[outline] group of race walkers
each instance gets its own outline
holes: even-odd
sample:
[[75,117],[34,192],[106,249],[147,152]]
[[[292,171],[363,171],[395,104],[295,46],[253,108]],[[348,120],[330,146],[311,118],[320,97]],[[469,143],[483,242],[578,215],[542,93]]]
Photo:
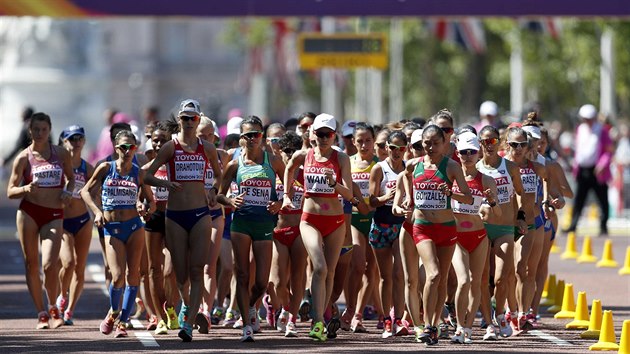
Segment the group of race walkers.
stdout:
[[[51,118],[42,112],[32,115],[29,128],[32,144],[15,158],[7,192],[9,198],[22,199],[15,219],[25,259],[27,284],[38,314],[37,329],[73,325],[73,315],[82,290],[93,223],[99,230],[111,306],[100,326],[100,332],[126,338],[133,309],[146,308],[149,329],[159,336],[176,329],[182,341],[192,341],[193,329],[205,334],[215,325],[242,329],[242,341],[251,342],[261,329],[260,307],[269,326],[287,337],[298,337],[298,323],[311,321],[308,336],[320,342],[336,337],[339,329],[356,333],[367,332],[362,314],[370,303],[375,309],[382,338],[414,334],[416,341],[431,345],[446,337],[455,343],[471,343],[474,318],[480,310],[485,341],[523,333],[537,326],[538,307],[547,273],[548,254],[558,226],[557,210],[573,195],[561,166],[547,155],[548,133],[535,113],[501,131],[493,126],[455,128],[451,111],[441,109],[424,124],[412,121],[391,122],[377,131],[368,123],[356,122],[342,126],[332,115],[303,113],[294,132],[278,122],[265,127],[256,115],[239,119],[238,134],[219,150],[217,125],[203,113],[197,100],[183,100],[173,118],[148,127],[144,145],[126,123],[114,123],[109,131],[114,152],[94,167],[80,157],[86,140],[84,128],[75,124],[63,130],[56,145],[51,142]],[[342,313],[336,304],[343,291],[346,304]],[[40,242],[43,282],[39,272]]]

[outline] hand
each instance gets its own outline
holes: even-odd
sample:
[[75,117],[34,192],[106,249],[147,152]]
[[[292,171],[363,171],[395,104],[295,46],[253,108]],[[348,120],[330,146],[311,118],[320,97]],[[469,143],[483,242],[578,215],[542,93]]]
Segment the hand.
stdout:
[[208,191],[206,195],[207,195],[208,204],[210,207],[211,208],[215,207],[217,203],[217,199],[216,190],[217,189],[213,188],[209,190]]
[[444,182],[439,185],[438,186],[438,190],[439,190],[445,195],[448,197],[452,196],[452,191],[449,186],[445,183]]
[[243,205],[244,201],[244,197],[246,194],[246,192],[244,192],[231,199],[231,202],[233,209],[238,209]]
[[405,209],[412,208],[410,207],[414,204],[413,203],[410,197],[405,197],[405,198],[402,203],[402,208]]
[[491,189],[487,189],[485,190],[484,191],[484,195],[489,205],[490,204],[496,204],[496,196],[492,190]]
[[330,185],[332,185],[336,184],[336,182],[333,176],[333,170],[331,169],[326,169],[325,174],[326,177],[328,181],[329,186]]
[[99,212],[95,214],[94,223],[97,227],[101,228],[104,226],[105,220],[103,215],[102,212]]
[[69,204],[72,198],[72,193],[65,190],[63,191],[62,192],[60,198],[62,202],[63,205],[66,206]]
[[283,198],[281,209],[286,210],[290,210],[295,209],[295,207],[292,200],[289,198],[287,194],[285,194],[285,196]]
[[383,197],[385,197],[385,199],[384,201],[392,200],[394,197],[396,192],[393,188],[389,190]]
[[180,191],[183,189],[182,185],[178,182],[167,181],[165,186],[169,191],[170,192],[175,192]]
[[479,210],[479,215],[482,220],[482,221],[487,222],[491,213],[491,208],[490,206],[486,204],[482,204]]
[[37,193],[37,192],[39,188],[38,183],[37,181],[34,181],[30,183],[24,186],[23,186],[25,195],[26,194],[35,193]]
[[566,202],[565,202],[564,198],[560,197],[561,198],[556,198],[551,200],[550,205],[551,205],[556,209],[561,209],[565,206]]
[[267,205],[267,210],[272,214],[276,214],[279,212],[282,207],[282,203],[279,201],[269,201]]
[[519,234],[524,235],[527,233],[528,227],[527,223],[523,220],[517,220],[516,222],[516,226],[518,229]]

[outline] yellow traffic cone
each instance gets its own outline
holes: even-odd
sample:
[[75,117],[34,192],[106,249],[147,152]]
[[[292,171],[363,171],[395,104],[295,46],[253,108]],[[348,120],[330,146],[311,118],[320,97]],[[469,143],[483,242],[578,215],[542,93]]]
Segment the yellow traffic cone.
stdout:
[[546,310],[551,313],[556,313],[560,311],[562,307],[563,297],[565,287],[565,283],[564,280],[559,280],[556,287],[556,291],[553,305]]
[[562,306],[561,310],[554,315],[554,318],[559,319],[571,319],[575,317],[575,302],[574,297],[573,284],[567,283],[565,286],[563,297]]
[[592,244],[590,236],[585,236],[583,243],[582,249],[582,253],[580,255],[577,259],[578,264],[579,263],[593,263],[597,262],[597,257],[594,256],[592,250]]
[[601,260],[596,264],[596,266],[602,268],[600,267],[617,268],[619,263],[615,261],[613,257],[612,250],[612,242],[610,239],[605,241],[603,253]]
[[553,254],[559,254],[560,252],[560,247],[556,245],[555,239],[553,242],[552,240],[552,244],[550,249],[550,253]]
[[598,339],[600,334],[601,325],[602,319],[602,313],[601,302],[598,298],[592,301],[591,311],[589,325],[588,329],[580,334],[580,337],[584,339]]
[[578,292],[578,297],[577,306],[575,312],[574,320],[566,324],[565,328],[570,329],[587,329],[589,326],[589,320],[588,307],[587,302],[586,293],[582,291]]
[[561,259],[576,259],[578,256],[576,245],[575,232],[569,232],[568,237],[567,235],[567,240],[564,253],[561,254]]
[[588,218],[591,222],[595,222],[598,221],[599,217],[599,212],[595,204],[591,204],[588,213]]
[[625,261],[624,260],[624,265],[618,272],[619,275],[630,275],[630,245],[628,248],[627,246]]
[[601,330],[598,342],[590,346],[588,350],[601,351],[614,351],[619,350],[619,345],[616,344],[616,336],[614,330],[612,311],[606,310],[603,314],[603,318]]
[[572,205],[568,205],[564,208],[560,210],[563,211],[562,220],[562,228],[565,229],[569,228],[571,223]]
[[619,346],[619,354],[630,354],[630,320],[625,320],[623,323],[622,329]]
[[549,306],[553,305],[555,300],[556,286],[556,278],[555,274],[550,274],[547,279],[547,280],[545,284],[546,294],[544,289],[542,295],[542,301],[541,299],[540,305],[545,306]]

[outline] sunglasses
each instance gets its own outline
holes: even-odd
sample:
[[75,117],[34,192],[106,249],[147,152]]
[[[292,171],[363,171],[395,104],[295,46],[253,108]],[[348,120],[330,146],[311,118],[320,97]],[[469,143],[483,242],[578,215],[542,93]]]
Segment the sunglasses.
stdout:
[[393,144],[389,144],[387,145],[389,149],[390,150],[392,151],[399,150],[402,152],[405,152],[407,148],[406,146],[398,146]]
[[126,152],[129,151],[134,151],[137,149],[137,145],[133,144],[120,144],[115,147],[121,150]]
[[423,148],[422,144],[421,142],[417,142],[413,144],[412,145],[413,149],[418,150],[422,150]]
[[335,133],[334,131],[326,132],[320,131],[315,132],[315,134],[317,137],[321,139],[326,138],[330,139],[334,137]]
[[515,149],[519,147],[522,148],[526,148],[528,146],[528,142],[508,142],[508,145]]
[[84,136],[76,134],[71,136],[67,139],[67,140],[71,142],[78,142],[84,139]]
[[384,148],[388,145],[384,142],[379,142],[381,143],[375,143],[376,146],[380,149],[386,149]]
[[181,121],[185,122],[189,121],[193,121],[195,122],[199,120],[200,120],[200,116],[196,115],[194,116],[181,116],[179,117]]
[[300,129],[304,130],[306,131],[312,124],[313,123],[304,123],[299,125]]
[[277,144],[279,142],[280,138],[281,137],[271,137],[267,138],[267,141],[272,144]]
[[481,140],[481,143],[485,145],[495,145],[499,143],[500,141],[500,139],[498,138],[487,138],[489,139],[485,139]]
[[263,134],[261,131],[249,131],[251,132],[243,133],[239,136],[242,138],[245,138],[250,140],[256,138],[261,138]]
[[454,128],[450,127],[441,127],[440,129],[446,134],[450,134],[454,132]]
[[470,156],[475,155],[479,152],[477,150],[471,149],[463,149],[458,151],[460,155],[465,156]]
[[285,148],[285,149],[280,150],[287,155],[290,156],[296,151],[296,150],[289,148]]

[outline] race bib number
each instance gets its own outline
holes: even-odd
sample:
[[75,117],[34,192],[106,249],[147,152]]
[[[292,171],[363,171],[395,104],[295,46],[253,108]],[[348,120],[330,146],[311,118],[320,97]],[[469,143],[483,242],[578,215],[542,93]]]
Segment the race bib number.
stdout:
[[246,205],[266,207],[271,197],[271,192],[272,186],[271,181],[266,179],[262,179],[250,178],[242,181],[239,187],[240,194],[245,193],[244,198],[244,202]]
[[416,208],[421,209],[441,210],[446,209],[447,205],[447,197],[441,191],[437,190],[415,190],[414,193],[414,201]]
[[[395,190],[396,189],[397,181],[395,180],[389,180],[385,185],[385,194],[389,194],[391,190]],[[393,198],[388,200],[387,201],[385,205],[389,206],[393,206],[393,202],[394,202]]]
[[104,205],[120,206],[127,205],[135,205],[138,195],[138,187],[136,183],[129,181],[112,179],[114,180],[107,180],[104,186],[103,185],[102,201]]
[[529,168],[527,169],[522,169],[520,170],[521,174],[521,179],[525,193],[531,194],[532,193],[536,193],[537,185],[537,176],[533,170]]
[[38,183],[39,187],[56,187],[61,186],[62,174],[62,169],[56,166],[52,165],[46,165],[42,166],[37,166],[32,169],[33,181]]
[[359,186],[363,199],[367,202],[369,202],[369,195],[370,197],[369,188],[369,181],[370,173],[368,172],[353,172],[352,175],[353,182],[354,182]]
[[85,176],[82,174],[75,174],[75,182],[74,189],[72,194],[73,198],[77,199],[81,199],[80,193],[81,189],[85,186],[86,181],[85,180]]
[[[324,174],[326,169],[324,168],[310,166],[305,169],[304,178],[307,189],[307,192],[311,193],[330,194],[335,194],[334,187],[329,187],[328,180]],[[332,176],[335,181],[337,178],[336,173],[335,174],[334,170]]]

